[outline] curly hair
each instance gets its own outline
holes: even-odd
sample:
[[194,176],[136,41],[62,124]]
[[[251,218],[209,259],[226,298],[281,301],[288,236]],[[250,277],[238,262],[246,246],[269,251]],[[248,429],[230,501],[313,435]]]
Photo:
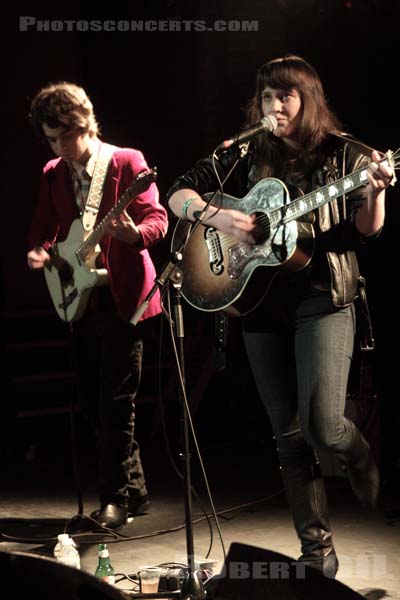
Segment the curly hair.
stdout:
[[63,81],[64,82],[50,83],[41,89],[32,100],[30,110],[30,121],[36,133],[39,137],[43,138],[43,123],[52,128],[65,126],[69,129],[80,129],[83,133],[86,132],[92,137],[99,134],[99,127],[94,112],[92,103],[83,88],[75,84]]

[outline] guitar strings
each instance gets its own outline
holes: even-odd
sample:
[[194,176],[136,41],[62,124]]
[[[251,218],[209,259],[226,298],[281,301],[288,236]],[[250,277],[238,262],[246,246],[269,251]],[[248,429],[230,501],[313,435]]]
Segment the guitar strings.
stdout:
[[[296,210],[300,209],[301,203],[304,203],[319,191],[324,197],[324,203],[330,199],[325,200],[325,194],[331,185],[337,185],[338,182],[332,182],[331,184],[327,184],[315,191],[295,199],[287,204],[272,210],[268,213],[260,214],[257,215],[255,221],[257,225],[266,226],[269,230],[276,227],[280,224],[284,225],[286,223],[284,214],[288,208]],[[231,235],[223,233],[218,230],[219,242],[221,249],[224,250],[234,244],[238,243],[238,240]],[[400,148],[392,154],[392,167],[397,170],[400,166]],[[354,181],[365,168],[365,167],[349,174],[340,180],[351,178]],[[386,159],[386,155],[382,160],[377,162],[382,162]],[[290,220],[294,220],[292,217]]]

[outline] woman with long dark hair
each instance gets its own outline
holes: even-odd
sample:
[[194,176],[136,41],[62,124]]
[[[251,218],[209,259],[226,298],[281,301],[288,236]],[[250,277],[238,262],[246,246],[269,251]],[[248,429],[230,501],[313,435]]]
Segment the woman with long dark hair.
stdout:
[[[206,226],[215,228],[225,240],[231,240],[232,255],[239,266],[221,265],[237,278],[241,261],[255,261],[261,255],[269,266],[277,266],[265,297],[243,319],[244,341],[259,393],[268,413],[276,439],[282,476],[297,533],[301,543],[301,559],[331,577],[336,575],[338,563],[332,540],[325,489],[317,458],[318,450],[327,449],[339,457],[355,494],[363,505],[376,506],[379,489],[379,474],[366,441],[353,422],[344,416],[347,385],[355,334],[355,300],[358,296],[360,276],[356,252],[367,236],[376,235],[384,225],[385,189],[393,179],[391,162],[341,131],[340,122],[328,106],[320,79],[313,67],[299,56],[285,56],[267,62],[258,70],[255,93],[247,112],[247,125],[254,125],[266,116],[274,126],[272,132],[256,136],[244,150],[233,145],[215,161],[210,157],[198,161],[193,169],[177,179],[168,193],[170,209],[180,218],[194,221],[200,216]],[[295,252],[292,243],[293,230],[288,216],[297,214],[296,227],[309,233],[313,249],[301,267],[285,270]],[[205,199],[201,196],[216,189],[238,160],[229,182],[229,191],[242,200],[236,205],[210,206],[204,215]],[[272,197],[254,201],[252,195],[259,194],[259,184],[266,178],[272,178],[264,189],[273,191]],[[265,201],[271,213],[246,208]],[[275,195],[283,201],[274,210]],[[265,270],[266,287],[269,272]]]

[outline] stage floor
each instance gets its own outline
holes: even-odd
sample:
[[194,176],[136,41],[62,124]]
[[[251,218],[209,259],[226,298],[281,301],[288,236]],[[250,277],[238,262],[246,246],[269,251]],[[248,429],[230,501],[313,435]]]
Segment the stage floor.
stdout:
[[[80,448],[81,496],[74,477],[67,439],[63,439],[58,447],[38,440],[37,445],[14,455],[3,457],[0,499],[0,551],[29,553],[34,556],[51,557],[57,533],[62,533],[66,521],[77,514],[79,497],[83,505],[83,514],[87,516],[97,507],[95,470],[90,446]],[[226,552],[232,542],[243,543],[281,553],[295,559],[299,554],[299,546],[281,485],[279,472],[271,448],[248,444],[245,451],[233,446],[215,444],[204,451],[203,458]],[[82,571],[93,575],[97,565],[97,543],[104,540],[109,544],[111,562],[118,576],[118,588],[132,591],[137,586],[122,576],[135,574],[143,565],[187,565],[184,494],[182,481],[172,466],[162,439],[158,438],[142,442],[142,454],[151,501],[151,512],[135,519],[114,535],[89,531],[79,533],[74,536],[79,546]],[[360,508],[344,478],[328,477],[327,486],[334,541],[340,564],[337,580],[371,600],[382,598],[400,599],[400,500],[392,495],[385,496],[379,511],[366,511]],[[192,508],[195,560],[208,563],[208,568],[216,574],[224,565],[224,553],[215,522],[210,516],[210,525],[204,516],[203,509],[210,514],[211,510],[197,457],[193,453],[191,461],[192,484],[201,500],[203,507],[194,497]]]

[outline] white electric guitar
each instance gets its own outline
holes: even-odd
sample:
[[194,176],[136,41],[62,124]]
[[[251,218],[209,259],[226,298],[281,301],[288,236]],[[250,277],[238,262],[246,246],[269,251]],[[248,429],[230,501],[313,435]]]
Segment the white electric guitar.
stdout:
[[157,169],[150,169],[139,174],[113,207],[88,235],[84,230],[80,218],[73,221],[65,241],[53,244],[49,251],[52,260],[46,265],[44,272],[47,284],[54,306],[60,318],[65,321],[70,322],[79,320],[85,311],[92,289],[96,286],[107,284],[107,274],[106,269],[96,269],[96,259],[100,251],[99,243],[106,231],[108,225],[112,219],[117,219],[133,199],[146,190],[157,177]]

